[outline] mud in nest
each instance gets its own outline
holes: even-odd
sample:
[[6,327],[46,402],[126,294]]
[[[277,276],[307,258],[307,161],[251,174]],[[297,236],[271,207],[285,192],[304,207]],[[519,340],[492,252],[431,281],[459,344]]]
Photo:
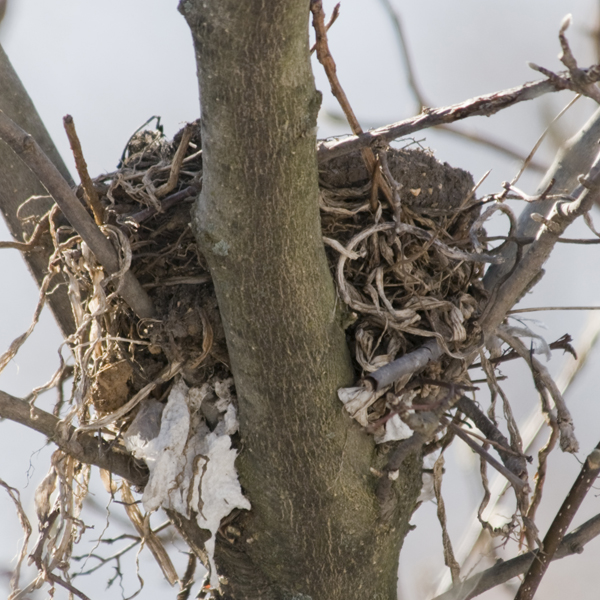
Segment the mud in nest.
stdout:
[[[111,292],[107,276],[76,233],[66,224],[54,220],[55,264],[60,263],[67,276],[78,332],[69,339],[76,359],[75,406],[82,425],[99,418],[111,423],[125,415],[132,396],[165,399],[169,388],[169,374],[176,364],[190,385],[227,380],[231,375],[226,345],[213,285],[205,260],[199,252],[190,225],[190,211],[203,182],[200,125],[194,123],[182,163],[178,167],[176,153],[182,142],[183,130],[170,143],[158,131],[143,131],[130,140],[118,170],[93,180],[104,209],[104,231],[120,250],[121,258],[149,293],[156,309],[156,318],[139,320],[117,294]],[[326,252],[341,302],[346,306],[346,332],[358,379],[436,336],[448,357],[457,356],[480,337],[475,321],[485,296],[481,282],[483,267],[478,258],[482,247],[472,229],[479,214],[473,196],[473,180],[467,172],[439,163],[427,150],[387,150],[383,165],[396,189],[396,202],[373,190],[373,182],[359,154],[333,160],[320,167],[320,204]],[[429,367],[425,376],[436,378],[445,367],[443,362]],[[373,420],[382,416],[386,406],[370,409]]]

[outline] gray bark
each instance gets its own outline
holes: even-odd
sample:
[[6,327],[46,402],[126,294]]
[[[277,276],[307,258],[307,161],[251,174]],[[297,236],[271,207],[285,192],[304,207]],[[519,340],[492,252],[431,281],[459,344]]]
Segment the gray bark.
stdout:
[[220,574],[228,578],[224,589],[226,598],[352,598],[395,599],[398,556],[422,479],[416,459],[400,476],[398,513],[391,523],[380,524],[371,466],[378,463],[373,441],[342,412],[335,390],[352,383],[354,373],[337,313],[335,289],[327,266],[320,230],[315,133],[320,97],[315,88],[308,54],[308,1],[277,0],[272,2],[225,0],[186,0],[179,7],[190,26],[196,48],[202,103],[203,188],[193,216],[197,239],[211,269],[227,339],[239,404],[241,450],[237,465],[243,487],[253,507],[236,521],[241,533],[235,545],[218,538],[216,557]]

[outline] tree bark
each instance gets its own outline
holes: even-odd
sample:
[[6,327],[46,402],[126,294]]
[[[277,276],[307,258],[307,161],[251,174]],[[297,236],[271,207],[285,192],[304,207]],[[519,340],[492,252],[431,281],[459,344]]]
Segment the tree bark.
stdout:
[[316,120],[320,102],[310,67],[307,25],[309,1],[275,0],[267,5],[257,0],[184,0],[179,6],[192,31],[197,57],[202,110],[203,186],[193,217],[198,242],[209,265],[214,280],[235,380],[239,407],[241,446],[237,463],[241,482],[253,509],[237,518],[240,534],[234,544],[218,537],[216,557],[219,573],[225,577],[224,597],[237,599],[346,598],[395,599],[398,556],[421,483],[420,467],[416,459],[398,480],[399,508],[392,523],[380,524],[375,493],[376,481],[369,468],[379,462],[372,439],[344,414],[335,390],[353,383],[353,370],[337,310],[338,302],[326,260],[320,230],[316,152]]

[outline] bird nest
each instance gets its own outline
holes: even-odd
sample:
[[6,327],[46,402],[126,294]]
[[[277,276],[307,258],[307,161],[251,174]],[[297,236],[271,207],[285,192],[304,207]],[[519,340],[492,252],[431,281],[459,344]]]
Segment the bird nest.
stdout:
[[[175,364],[191,386],[227,381],[231,375],[225,338],[211,277],[190,226],[190,210],[203,182],[200,125],[196,123],[182,144],[184,129],[169,143],[159,131],[143,131],[130,139],[118,170],[93,180],[103,211],[104,231],[119,250],[122,269],[129,268],[151,298],[157,312],[153,318],[138,319],[127,304],[106,285],[111,280],[75,231],[55,217],[53,230],[56,252],[53,261],[65,271],[78,331],[70,339],[76,362],[75,410],[82,425],[99,420],[116,424],[143,397],[166,398]],[[341,301],[347,308],[344,321],[358,379],[421,345],[428,338],[436,338],[446,354],[440,363],[430,365],[424,376],[438,379],[452,357],[460,357],[462,350],[480,338],[475,319],[483,302],[481,229],[477,229],[478,206],[473,199],[473,182],[470,174],[437,161],[430,152],[417,148],[381,152],[383,172],[393,188],[393,198],[385,200],[358,153],[332,160],[320,167],[320,205],[325,248]],[[368,422],[386,415],[386,404],[381,401],[368,408]]]

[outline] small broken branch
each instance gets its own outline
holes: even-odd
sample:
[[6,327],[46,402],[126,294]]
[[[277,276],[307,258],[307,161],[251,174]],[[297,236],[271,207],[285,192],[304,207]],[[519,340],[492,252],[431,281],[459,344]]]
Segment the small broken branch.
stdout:
[[369,375],[367,378],[373,380],[375,389],[381,389],[391,384],[405,375],[409,375],[417,372],[421,370],[430,362],[435,362],[442,356],[443,352],[439,344],[436,339],[430,339],[423,346],[387,364]]
[[516,454],[510,447],[510,443],[500,431],[472,400],[465,396],[461,396],[454,406],[472,421],[475,425],[486,437],[491,442],[495,442],[497,451],[506,467],[519,478],[527,475],[527,464],[526,457]]
[[176,204],[200,192],[196,186],[189,186],[164,198],[160,204],[160,210],[152,206],[131,215],[127,217],[126,222],[132,221],[139,224],[153,216],[160,211],[165,211],[167,210]]
[[73,119],[71,115],[67,115],[62,119],[71,148],[84,192],[84,196],[88,205],[92,211],[96,223],[99,227],[103,225],[104,219],[104,209],[101,204],[98,195],[88,171],[87,165],[75,127]]

